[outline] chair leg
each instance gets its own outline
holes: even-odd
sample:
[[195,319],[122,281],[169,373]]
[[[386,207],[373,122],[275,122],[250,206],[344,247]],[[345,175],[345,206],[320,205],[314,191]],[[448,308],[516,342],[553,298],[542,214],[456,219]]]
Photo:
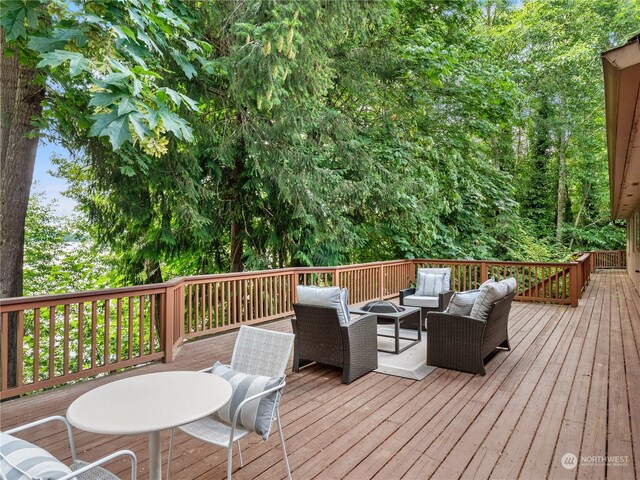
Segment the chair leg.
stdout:
[[237,440],[237,444],[239,459],[241,469],[243,466],[243,460],[241,450],[240,440]]
[[281,421],[279,413],[279,408],[277,408],[276,411],[278,425],[280,440],[283,452],[284,460],[287,472],[288,479],[290,480],[292,479],[291,475],[290,466],[288,460],[285,444]]
[[168,459],[166,469],[166,480],[170,480],[170,471],[172,456],[172,449],[174,434],[175,428],[172,428],[170,432]]
[[227,476],[227,480],[231,480],[232,464],[232,452],[233,444],[231,443],[228,447],[228,461]]

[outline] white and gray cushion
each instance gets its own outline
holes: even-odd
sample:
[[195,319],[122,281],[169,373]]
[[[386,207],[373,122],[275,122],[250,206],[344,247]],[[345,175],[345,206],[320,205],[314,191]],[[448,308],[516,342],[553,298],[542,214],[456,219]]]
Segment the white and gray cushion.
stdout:
[[337,311],[339,320],[341,325],[348,325],[350,318],[348,308],[348,293],[346,288],[341,289],[338,287],[320,287],[299,285],[297,288],[298,302],[302,304],[313,305],[335,308]]
[[442,292],[450,291],[451,268],[445,267],[443,268],[418,268],[417,275],[416,292],[420,290],[420,273],[437,274],[444,274],[442,281]]
[[484,286],[489,284],[494,283],[496,282],[494,278],[492,277],[490,277],[478,287],[478,290]]
[[479,294],[476,299],[470,314],[471,317],[477,318],[483,320],[487,320],[494,303],[500,300],[515,291],[516,285],[515,279],[511,277],[510,278],[497,282],[483,284],[479,290]]
[[0,470],[2,477],[8,480],[25,480],[36,479],[51,480],[58,479],[71,473],[71,470],[45,450],[30,443],[6,433],[0,432]]
[[515,278],[513,277],[508,277],[508,278],[501,280],[500,283],[504,282],[507,286],[507,295],[509,295],[515,292],[517,288],[517,282]]
[[445,291],[443,283],[445,274],[443,273],[434,273],[420,272],[419,275],[418,287],[414,295],[431,297],[436,296]]
[[414,295],[410,295],[403,298],[403,305],[410,306],[418,307],[437,308],[439,305],[439,297],[422,296]]
[[[240,403],[248,398],[280,385],[284,381],[285,375],[273,377],[247,374],[233,370],[228,366],[216,362],[213,366],[212,373],[228,380],[232,387],[232,397],[216,414],[221,421],[231,424],[236,411]],[[237,424],[255,432],[267,441],[270,431],[273,417],[280,398],[280,392],[278,391],[259,398],[244,405],[239,415]]]
[[479,289],[472,290],[454,293],[445,312],[454,315],[465,316],[469,316],[470,314],[476,299],[480,293]]

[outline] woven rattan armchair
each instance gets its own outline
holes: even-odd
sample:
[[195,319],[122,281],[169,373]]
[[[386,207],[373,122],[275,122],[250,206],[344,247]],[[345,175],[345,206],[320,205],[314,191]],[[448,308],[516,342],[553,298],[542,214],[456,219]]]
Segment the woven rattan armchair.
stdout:
[[346,325],[341,325],[335,308],[298,304],[294,304],[295,317],[291,319],[293,331],[295,335],[294,348],[293,371],[298,372],[301,366],[313,362],[339,367],[343,369],[342,382],[349,383],[378,367],[377,346],[377,318],[374,314],[355,317]]
[[486,321],[466,316],[460,316],[437,312],[428,312],[427,317],[427,354],[426,363],[430,365],[485,375],[484,359],[498,347],[510,350],[510,346],[508,338],[508,318],[515,292],[495,302]]
[[[426,328],[426,317],[429,312],[442,312],[446,309],[455,291],[451,290],[449,291],[443,292],[438,295],[438,306],[430,307],[421,306],[421,312],[420,321],[417,319],[409,319],[403,322],[403,328],[418,330],[421,326],[424,331]],[[416,290],[415,287],[404,289],[399,291],[399,305],[405,305],[404,301],[405,297],[414,295]]]

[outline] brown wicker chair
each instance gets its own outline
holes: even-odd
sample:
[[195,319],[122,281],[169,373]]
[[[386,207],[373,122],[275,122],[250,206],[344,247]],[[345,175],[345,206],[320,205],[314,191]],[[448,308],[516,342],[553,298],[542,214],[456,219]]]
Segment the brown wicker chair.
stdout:
[[[413,319],[403,322],[403,328],[418,330],[421,326],[423,331],[426,330],[426,320],[428,312],[442,312],[447,308],[452,297],[455,292],[452,290],[443,292],[438,295],[438,307],[421,307],[421,314],[419,322]],[[404,298],[411,295],[414,295],[416,290],[415,287],[404,289],[399,291],[399,305],[405,305]]]
[[427,315],[427,356],[426,363],[430,365],[485,375],[484,359],[498,347],[510,350],[510,346],[508,338],[508,318],[515,292],[494,303],[486,321],[466,316],[460,316],[430,311]]
[[334,308],[300,304],[294,304],[295,317],[291,319],[293,331],[295,335],[294,346],[293,371],[297,373],[302,365],[315,362],[343,368],[342,382],[347,384],[378,367],[377,354],[377,320],[376,315],[364,315],[352,318],[348,325],[340,325],[336,309]]

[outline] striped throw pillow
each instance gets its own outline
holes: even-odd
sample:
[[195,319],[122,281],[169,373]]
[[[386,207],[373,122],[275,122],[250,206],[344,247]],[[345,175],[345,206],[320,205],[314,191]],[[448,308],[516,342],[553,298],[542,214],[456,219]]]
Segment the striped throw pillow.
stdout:
[[[230,382],[232,389],[231,399],[217,413],[218,418],[227,424],[231,424],[235,413],[240,403],[248,398],[277,386],[284,381],[285,375],[274,377],[251,375],[236,371],[225,365],[216,362],[213,366],[212,373],[221,377]],[[238,417],[238,424],[261,435],[264,440],[268,439],[275,411],[280,399],[280,392],[278,391],[252,401],[244,405]]]
[[473,307],[474,303],[480,292],[479,290],[469,290],[471,291],[458,292],[454,293],[445,312],[453,315],[464,316],[469,316]]
[[445,274],[441,273],[427,273],[421,272],[419,275],[419,285],[415,294],[418,296],[427,296],[432,297],[437,296],[444,291],[443,281],[444,281]]
[[12,480],[55,480],[71,473],[71,470],[45,450],[30,443],[0,431],[0,471],[3,479]]

